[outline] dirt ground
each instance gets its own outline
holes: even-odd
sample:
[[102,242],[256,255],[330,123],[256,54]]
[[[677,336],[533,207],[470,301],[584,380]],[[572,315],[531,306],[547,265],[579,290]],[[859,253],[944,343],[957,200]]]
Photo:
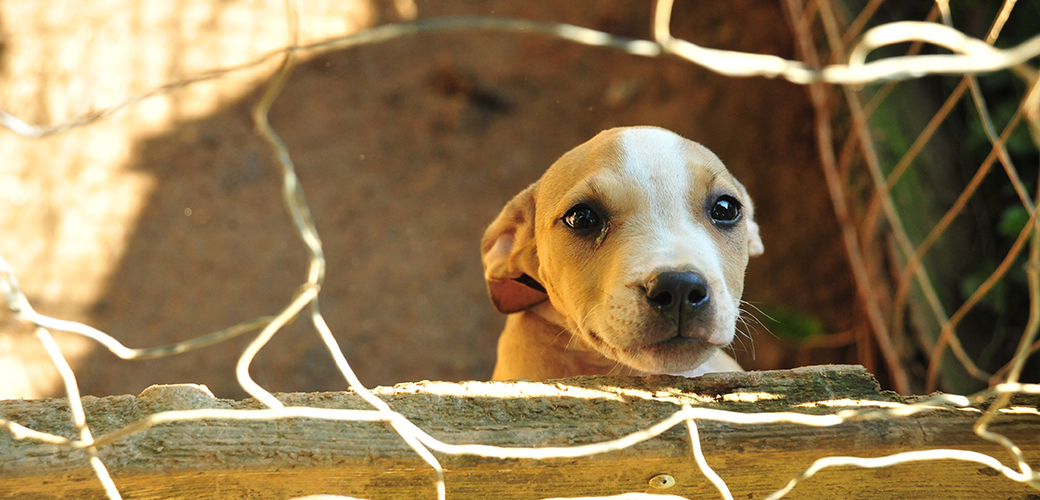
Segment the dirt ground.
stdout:
[[[298,66],[270,117],[290,148],[328,257],[328,273],[320,305],[349,360],[365,384],[386,385],[404,381],[486,379],[491,375],[497,336],[504,321],[486,299],[478,248],[481,233],[503,205],[564,152],[608,127],[657,124],[709,146],[747,187],[753,197],[767,252],[749,265],[745,298],[754,303],[791,308],[822,319],[826,332],[846,331],[857,322],[854,290],[816,155],[812,113],[804,87],[764,78],[730,79],[672,57],[649,59],[532,35],[489,33],[458,33],[421,36],[325,54]],[[129,155],[132,170],[154,177],[155,184],[127,238],[125,252],[88,312],[90,323],[135,348],[178,341],[278,310],[306,277],[305,252],[281,203],[280,176],[265,145],[254,135],[249,114],[260,88],[204,118],[179,121],[171,131],[137,143]],[[146,361],[124,361],[96,348],[75,365],[84,394],[136,394],[153,383],[205,383],[219,397],[243,397],[234,377],[234,366],[247,338],[173,357]],[[795,57],[791,37],[777,1],[741,0],[732,2],[679,2],[672,24],[675,35],[706,46]],[[650,5],[645,1],[575,2],[459,1],[418,3],[419,18],[456,14],[489,14],[568,22],[632,37],[649,38]],[[339,390],[345,387],[316,334],[301,320],[278,334],[259,356],[251,373],[271,391]],[[791,367],[795,348],[758,328],[753,345],[736,345],[736,354],[746,368]],[[848,349],[818,352],[813,362],[855,362]],[[388,5],[383,5],[378,22],[401,19]]]

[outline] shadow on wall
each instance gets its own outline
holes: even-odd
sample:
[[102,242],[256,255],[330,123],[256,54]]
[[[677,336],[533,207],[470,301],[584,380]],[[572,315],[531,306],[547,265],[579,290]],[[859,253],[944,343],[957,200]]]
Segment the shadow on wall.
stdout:
[[[323,55],[298,67],[271,113],[271,122],[290,147],[328,257],[328,273],[320,301],[329,323],[362,381],[371,385],[428,379],[488,379],[503,319],[486,299],[478,246],[482,232],[504,204],[564,152],[610,126],[643,124],[663,126],[707,145],[722,158],[755,196],[767,251],[749,269],[746,299],[789,306],[821,316],[830,332],[850,328],[854,296],[832,212],[815,157],[811,112],[804,89],[778,80],[725,78],[672,58],[646,59],[534,36],[476,33],[426,36]],[[172,133],[141,143],[134,166],[156,176],[157,188],[140,218],[121,264],[94,310],[94,324],[135,348],[183,340],[280,309],[306,277],[306,255],[281,201],[280,177],[265,145],[254,135],[248,113],[260,90],[208,118],[184,123]],[[76,370],[85,394],[135,393],[154,383],[203,382],[220,397],[242,397],[233,368],[248,339],[243,338],[171,358],[130,362],[97,350]],[[677,35],[711,46],[792,56],[791,37],[775,2],[743,1],[677,11],[674,23]],[[342,390],[345,385],[308,322],[300,320],[274,337],[252,366],[255,379],[271,391]],[[648,37],[649,13],[644,2],[617,2],[596,9],[562,2],[524,8],[507,2],[479,8],[506,15],[562,20],[630,36]],[[791,365],[770,334],[757,332],[757,360],[737,352],[745,366],[756,369]],[[423,17],[459,13],[470,5],[429,5]],[[854,361],[843,350],[827,361]]]

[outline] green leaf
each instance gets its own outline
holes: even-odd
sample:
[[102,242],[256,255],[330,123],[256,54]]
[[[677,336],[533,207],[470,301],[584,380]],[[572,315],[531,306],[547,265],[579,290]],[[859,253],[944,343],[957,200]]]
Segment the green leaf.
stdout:
[[1029,222],[1030,215],[1027,209],[1020,205],[1016,205],[1004,209],[1000,217],[997,227],[999,234],[1009,238],[1016,238]]
[[824,334],[824,326],[822,321],[818,318],[784,305],[764,304],[759,307],[762,314],[767,316],[763,321],[770,331],[780,338],[795,342],[801,342]]

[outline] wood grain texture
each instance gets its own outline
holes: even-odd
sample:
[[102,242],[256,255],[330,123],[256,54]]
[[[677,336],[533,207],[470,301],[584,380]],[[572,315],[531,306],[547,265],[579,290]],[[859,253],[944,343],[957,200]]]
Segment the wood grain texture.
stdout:
[[[583,377],[546,382],[426,382],[376,389],[381,398],[434,437],[453,444],[477,443],[504,446],[567,446],[613,439],[655,424],[685,404],[745,412],[792,411],[821,414],[851,407],[885,407],[913,401],[878,389],[874,379],[860,367],[830,366],[783,371],[716,374],[694,379],[671,377]],[[435,498],[434,474],[385,423],[296,419],[269,421],[210,420],[163,424],[100,448],[100,455],[126,499],[284,499],[321,492],[367,498]],[[852,422],[822,429],[788,424],[740,425],[707,421],[698,422],[706,460],[729,485],[736,498],[761,498],[784,484],[818,458],[837,455],[871,457],[912,450],[951,448],[984,452],[1009,464],[1005,450],[974,436],[971,426],[980,413],[977,409],[938,408],[932,412],[896,419]],[[607,495],[630,491],[673,494],[692,498],[718,498],[718,494],[695,466],[685,426],[677,426],[658,437],[624,450],[576,459],[520,460],[438,455],[446,471],[448,498],[532,498]],[[838,468],[823,471],[797,487],[788,498],[1035,498],[1037,492],[977,464],[942,460],[877,469]],[[99,499],[105,497],[82,452],[16,439],[6,432],[0,435],[0,499],[46,498]],[[260,408],[256,401],[217,400],[190,386],[153,387],[141,395],[83,399],[93,435],[99,436],[159,411],[205,408]],[[34,429],[71,437],[75,435],[65,400],[0,401],[0,416]],[[1035,399],[1015,401],[1019,411],[998,416],[996,429],[1017,441],[1034,467],[1040,461],[1040,424]],[[287,393],[278,396],[287,406],[368,409],[355,393]],[[675,477],[676,486],[663,490],[651,488],[649,480],[660,473]]]

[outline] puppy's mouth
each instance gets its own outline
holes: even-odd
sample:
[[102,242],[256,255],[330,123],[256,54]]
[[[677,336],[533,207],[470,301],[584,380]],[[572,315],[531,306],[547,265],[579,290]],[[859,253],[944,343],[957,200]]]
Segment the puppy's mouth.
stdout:
[[675,373],[693,369],[705,362],[721,347],[703,338],[688,337],[678,335],[644,344],[631,346],[617,346],[591,331],[587,331],[587,337],[591,339],[594,347],[604,356],[646,373]]
[[644,371],[655,373],[669,373],[680,372],[693,369],[705,362],[721,347],[703,339],[677,336],[671,338],[638,347],[631,350],[625,351],[625,363]]
[[636,348],[642,350],[657,351],[661,351],[677,349],[691,349],[716,347],[702,339],[678,336],[676,336]]

